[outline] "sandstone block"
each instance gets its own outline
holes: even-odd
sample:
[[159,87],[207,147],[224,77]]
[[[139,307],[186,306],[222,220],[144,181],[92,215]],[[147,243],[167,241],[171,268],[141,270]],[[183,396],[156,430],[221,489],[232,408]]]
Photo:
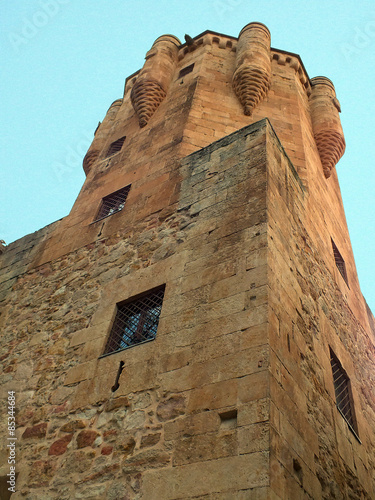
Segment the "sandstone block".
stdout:
[[125,474],[138,472],[158,468],[156,469],[162,468],[169,464],[170,460],[170,456],[167,452],[160,450],[152,449],[154,450],[148,450],[142,451],[131,457],[125,459],[122,466],[122,469]]
[[190,496],[194,497],[213,494],[221,492],[233,492],[233,477],[236,477],[237,487],[243,490],[263,486],[268,486],[269,476],[268,470],[269,458],[267,453],[261,452],[231,457],[185,465],[177,468],[164,468],[156,471],[148,470],[143,477],[143,493],[146,498],[159,498],[165,500],[186,496],[187,490]]
[[171,420],[179,416],[184,414],[186,411],[186,406],[185,397],[177,395],[175,396],[170,396],[167,400],[160,403],[157,408],[157,416],[160,421],[164,421]]
[[86,380],[91,379],[95,371],[96,361],[88,361],[88,362],[76,365],[69,370],[65,378],[64,385],[69,385]]

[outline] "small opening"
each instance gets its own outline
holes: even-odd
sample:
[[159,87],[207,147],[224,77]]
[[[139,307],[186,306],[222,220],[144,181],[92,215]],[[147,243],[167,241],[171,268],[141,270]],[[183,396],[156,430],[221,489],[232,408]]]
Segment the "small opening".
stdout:
[[124,136],[122,137],[111,143],[111,144],[108,149],[106,156],[106,158],[112,156],[117,153],[121,150],[123,145],[126,138],[126,136]]
[[226,44],[227,49],[228,48],[232,48],[232,41],[227,41]]
[[302,484],[303,478],[303,472],[302,467],[298,459],[293,459],[293,469],[296,475]]
[[180,70],[178,77],[178,79],[179,79],[183,77],[189,73],[192,72],[194,67],[194,63]]
[[331,237],[331,240],[333,251],[336,266],[344,280],[347,286],[349,287],[347,274],[345,262],[342,256],[334,242]]
[[232,429],[237,427],[237,409],[233,409],[219,414],[220,418],[220,428],[223,429]]
[[297,472],[298,472],[302,470],[302,468],[298,460],[297,459],[293,459],[293,469]]

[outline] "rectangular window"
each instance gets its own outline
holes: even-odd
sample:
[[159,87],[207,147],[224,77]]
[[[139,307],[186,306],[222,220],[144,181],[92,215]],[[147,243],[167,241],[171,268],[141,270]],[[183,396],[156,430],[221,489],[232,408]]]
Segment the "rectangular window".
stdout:
[[356,436],[357,437],[358,432],[357,427],[352,399],[350,384],[350,380],[338,359],[330,348],[330,358],[332,370],[336,401],[337,407],[349,426]]
[[107,158],[117,153],[121,150],[123,145],[126,138],[126,136],[124,136],[111,143],[108,149],[107,153],[105,157]]
[[345,262],[333,240],[332,241],[332,237],[331,240],[336,267],[337,267],[344,280],[349,287],[348,280]]
[[117,304],[116,316],[106,345],[104,351],[103,355],[114,353],[135,345],[149,341],[154,340],[156,336],[163,300],[165,287],[163,286],[131,299],[123,303]]
[[95,221],[102,219],[122,210],[124,208],[127,197],[131,186],[129,185],[103,198],[97,215]]
[[179,80],[181,78],[193,71],[194,65],[194,63],[180,70],[178,77]]

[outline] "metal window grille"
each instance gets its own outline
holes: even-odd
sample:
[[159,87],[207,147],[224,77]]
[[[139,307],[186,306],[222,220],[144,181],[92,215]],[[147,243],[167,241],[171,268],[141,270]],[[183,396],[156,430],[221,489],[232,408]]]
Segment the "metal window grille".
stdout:
[[108,149],[106,156],[106,158],[107,158],[115,154],[120,151],[126,138],[126,136],[124,136],[122,137],[111,143],[111,144]]
[[333,240],[331,239],[333,251],[334,256],[336,265],[339,271],[347,285],[349,286],[348,281],[345,262]]
[[180,70],[178,77],[178,79],[183,77],[193,71],[194,65],[194,63]]
[[102,202],[95,220],[96,221],[120,211],[124,208],[127,197],[130,189],[130,185],[129,185],[103,198]]
[[122,304],[118,304],[115,318],[107,343],[105,347],[104,354],[110,354],[122,350],[140,343],[146,342],[155,339],[161,311],[164,294],[164,287],[153,291],[134,300],[128,301]]
[[332,351],[330,352],[335,394],[337,407],[344,418],[349,425],[351,429],[357,432],[357,428],[355,419],[350,390],[350,382],[348,377],[340,362]]

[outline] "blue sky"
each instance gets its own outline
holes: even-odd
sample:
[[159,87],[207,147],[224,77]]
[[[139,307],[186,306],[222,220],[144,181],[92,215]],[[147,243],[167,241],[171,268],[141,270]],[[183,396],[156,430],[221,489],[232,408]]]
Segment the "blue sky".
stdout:
[[91,142],[95,128],[112,102],[122,96],[125,78],[142,66],[145,54],[157,37],[165,33],[175,34],[182,42],[185,33],[194,36],[208,29],[236,36],[245,24],[254,21],[264,22],[271,31],[271,46],[300,54],[310,77],[325,75],[333,81],[342,109],[341,119],[348,149],[337,167],[348,224],[362,290],[371,308],[375,312],[374,225],[374,208],[375,176],[373,168],[375,149],[374,133],[375,129],[375,6],[371,0],[321,0],[293,2],[289,0],[209,0],[170,1],[84,0],[0,0],[1,12],[0,46],[2,55],[1,102],[1,202],[0,238],[9,243],[68,214],[83,183],[82,159]]

